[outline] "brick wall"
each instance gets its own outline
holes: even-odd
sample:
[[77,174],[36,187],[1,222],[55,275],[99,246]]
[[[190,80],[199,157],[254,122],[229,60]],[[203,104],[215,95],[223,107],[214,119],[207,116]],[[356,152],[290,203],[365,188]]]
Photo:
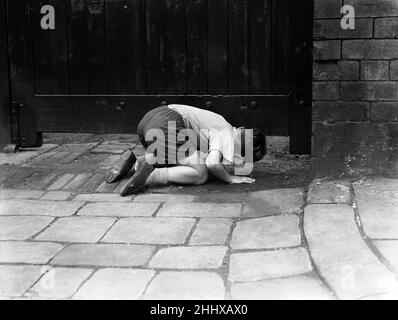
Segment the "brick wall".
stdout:
[[[314,174],[318,176],[385,174],[398,177],[398,0],[314,0],[315,11],[314,30],[313,95],[313,139],[312,150]],[[352,5],[356,10],[355,30],[344,30],[340,27],[341,7],[345,4]]]

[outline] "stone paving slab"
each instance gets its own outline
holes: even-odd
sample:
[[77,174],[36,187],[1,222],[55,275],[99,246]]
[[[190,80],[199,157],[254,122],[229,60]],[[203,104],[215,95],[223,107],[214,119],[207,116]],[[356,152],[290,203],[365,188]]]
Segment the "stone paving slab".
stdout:
[[284,215],[282,216],[275,216],[255,219],[245,220],[238,222],[232,235],[231,248],[235,250],[252,249],[267,249],[298,246],[301,244],[301,237],[299,227],[299,218],[294,215]]
[[70,216],[76,213],[77,211],[84,203],[80,202],[58,201],[36,200],[14,199],[8,200],[0,200],[0,215],[37,215],[60,217]]
[[180,269],[215,269],[221,267],[228,248],[224,246],[215,246],[201,247],[197,246],[195,247],[176,247],[160,249],[152,259],[149,264],[150,269],[151,268]]
[[144,265],[148,262],[155,249],[153,247],[146,245],[125,245],[103,244],[77,244],[75,245],[70,245],[57,255],[51,262],[54,265],[85,266],[120,267],[135,267]]
[[78,213],[79,216],[105,216],[112,217],[110,216],[121,217],[149,217],[153,215],[159,207],[160,203],[129,203],[107,202],[102,203],[91,203],[84,206]]
[[193,203],[185,204],[167,203],[158,212],[157,216],[162,217],[204,217],[211,218],[228,217],[226,218],[239,217],[241,214],[242,204],[229,204],[207,203]]
[[288,249],[271,251],[257,252],[235,253],[231,254],[229,269],[229,281],[234,282],[244,282],[255,281],[273,278],[292,276],[310,272],[312,268],[308,253],[305,248],[295,248],[293,249]]
[[230,232],[231,227],[233,222],[232,219],[222,218],[201,218],[194,232],[191,237],[189,244],[191,245],[224,245],[226,242]]
[[225,291],[224,284],[221,278],[218,274],[211,272],[160,272],[150,284],[145,293],[142,299],[149,300],[220,300],[224,299]]
[[113,269],[104,269],[96,272],[79,290],[74,297],[74,299],[82,299],[120,300],[126,300],[137,299],[141,296],[150,280],[152,279],[155,273],[149,270]]
[[71,192],[61,191],[49,191],[44,194],[44,195],[40,197],[40,200],[46,200],[61,201],[69,199],[72,195],[72,193]]
[[77,290],[84,280],[88,278],[93,271],[89,269],[75,268],[49,268],[47,272],[42,277],[25,295],[26,297],[35,298],[60,299],[67,299],[71,297]]
[[90,194],[81,194],[77,195],[73,200],[72,198],[73,201],[94,202],[129,202],[131,201],[131,197],[123,197],[118,194],[110,193],[92,193]]
[[33,285],[33,284],[42,274],[42,267],[38,266],[27,265],[23,266],[8,266],[0,265],[0,296],[12,297],[16,297],[20,296]]
[[394,276],[377,258],[371,251],[360,236],[359,231],[354,220],[354,213],[351,207],[347,205],[311,205],[306,207],[304,221],[304,228],[311,254],[321,274],[328,282],[340,298],[345,299],[355,299],[371,295],[395,291],[398,287]]
[[307,198],[307,204],[330,204],[334,203],[343,204],[349,204],[352,202],[351,189],[351,183],[347,181],[330,181],[320,180],[315,179],[311,183],[309,187]]
[[0,199],[37,199],[41,197],[45,192],[45,191],[38,190],[34,190],[14,189],[0,189]]
[[135,202],[145,202],[143,203],[160,202],[181,203],[189,203],[194,201],[195,200],[195,196],[191,195],[185,195],[163,194],[155,194],[150,193],[146,194],[138,195],[132,200]]
[[8,241],[6,242],[0,242],[0,263],[22,263],[41,264],[45,264],[63,248],[63,246],[55,243],[33,242]]
[[398,276],[398,241],[394,240],[392,241],[375,241],[373,242],[374,244],[383,256],[394,269],[395,272]]
[[55,219],[50,217],[36,216],[0,216],[0,240],[25,240],[37,234],[51,223]]
[[107,234],[102,241],[103,242],[149,244],[184,244],[195,222],[195,220],[191,218],[125,218],[118,221]]
[[259,217],[282,214],[297,213],[301,212],[304,205],[304,191],[298,188],[296,189],[279,189],[260,191],[250,193],[246,198],[242,218]]
[[72,242],[93,243],[99,241],[108,229],[109,229],[117,219],[101,217],[69,217],[67,218],[61,218],[56,221],[47,229],[35,238],[37,240],[51,241],[66,242]]
[[398,179],[382,179],[374,179],[354,184],[355,195],[357,204],[364,230],[367,236],[373,239],[398,239]]
[[290,278],[266,280],[257,282],[241,283],[233,284],[231,288],[231,295],[233,299],[242,300],[329,300],[333,298],[319,280],[316,280],[308,276],[299,276]]

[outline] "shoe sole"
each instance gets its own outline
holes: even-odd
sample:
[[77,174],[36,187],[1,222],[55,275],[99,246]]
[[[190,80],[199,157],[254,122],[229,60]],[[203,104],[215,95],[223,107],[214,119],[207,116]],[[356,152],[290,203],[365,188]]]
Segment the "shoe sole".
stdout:
[[129,179],[126,185],[123,189],[121,193],[122,196],[126,196],[131,194],[135,194],[141,192],[145,187],[145,183],[148,178],[153,171],[154,171],[154,167],[146,162],[147,161],[143,161],[140,165],[137,172]]

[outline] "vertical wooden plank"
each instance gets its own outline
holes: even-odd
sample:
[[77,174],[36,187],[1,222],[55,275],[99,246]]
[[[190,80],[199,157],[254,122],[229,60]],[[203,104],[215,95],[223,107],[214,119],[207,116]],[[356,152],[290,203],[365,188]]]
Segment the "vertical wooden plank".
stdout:
[[11,127],[9,107],[9,80],[8,67],[7,44],[6,23],[5,0],[0,0],[0,149],[6,144],[11,142]]
[[87,48],[88,38],[86,23],[86,18],[88,14],[88,10],[83,0],[67,0],[67,8],[68,30],[70,77],[70,89],[72,94],[89,94],[89,64]]
[[228,0],[208,0],[208,92],[214,94],[224,94],[228,92]]
[[292,20],[292,38],[290,55],[291,63],[291,90],[290,119],[290,152],[294,154],[310,154],[311,150],[311,125],[312,79],[312,43],[313,1],[309,0],[303,1],[293,1],[291,14]]
[[167,85],[166,80],[166,15],[165,0],[146,0],[146,42],[147,64],[147,93],[157,94],[158,93],[164,93]]
[[145,93],[146,89],[146,51],[145,28],[145,0],[127,0],[125,14],[126,27],[125,31],[126,35],[126,54],[127,62],[126,66],[127,78],[127,93],[132,94],[136,94]]
[[126,93],[127,85],[127,72],[126,67],[127,63],[126,32],[127,34],[126,25],[126,17],[125,13],[128,8],[128,1],[106,1],[106,15],[107,47],[108,53],[107,57],[109,88],[109,94],[121,94]]
[[271,85],[272,58],[271,35],[271,19],[272,15],[271,0],[251,0],[250,15],[251,13],[250,21],[251,25],[250,30],[250,61],[251,77],[250,82],[251,92],[254,93],[263,94],[270,93]]
[[290,81],[290,64],[291,42],[291,17],[292,13],[291,8],[291,4],[292,0],[272,0],[272,91],[276,94],[280,94],[289,93]]
[[68,16],[70,17],[69,26],[70,65],[71,81],[71,92],[78,94],[105,94],[107,91],[107,60],[105,20],[105,9],[104,0],[91,2],[80,0],[69,0]]
[[167,0],[167,91],[171,94],[185,93],[186,89],[186,31],[185,8],[185,0]]
[[[33,51],[35,74],[35,87],[36,93],[43,94],[65,94],[69,93],[69,77],[68,56],[67,39],[65,9],[65,1],[50,0],[44,1],[32,2],[31,9],[32,17]],[[43,30],[40,25],[40,21],[43,16],[40,12],[42,5],[53,5],[55,12],[55,30],[51,29]]]
[[187,92],[193,94],[201,94],[207,92],[207,7],[206,9],[207,1],[205,0],[186,0],[187,8],[186,7],[187,23]]
[[248,93],[249,91],[250,78],[249,71],[249,0],[230,0],[229,17],[229,43],[230,41],[229,50],[229,89],[230,93]]

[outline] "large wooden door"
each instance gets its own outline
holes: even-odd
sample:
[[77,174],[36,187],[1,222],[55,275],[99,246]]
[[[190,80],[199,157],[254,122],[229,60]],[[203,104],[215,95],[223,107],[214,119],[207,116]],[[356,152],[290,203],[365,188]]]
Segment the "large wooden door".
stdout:
[[[140,119],[148,110],[161,104],[183,103],[213,110],[222,114],[235,125],[254,126],[263,128],[270,135],[291,135],[292,152],[309,154],[310,138],[312,8],[312,0],[44,0],[6,0],[11,70],[12,98],[19,110],[21,135],[26,145],[33,145],[36,131],[112,133],[123,132],[134,132]],[[49,4],[55,7],[55,30],[43,30],[40,26],[40,7]]]

